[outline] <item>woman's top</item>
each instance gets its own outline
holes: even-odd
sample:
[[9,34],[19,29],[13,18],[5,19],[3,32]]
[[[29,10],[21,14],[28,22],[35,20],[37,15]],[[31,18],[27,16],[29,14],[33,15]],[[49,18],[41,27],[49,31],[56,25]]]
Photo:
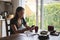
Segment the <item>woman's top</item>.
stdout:
[[[18,24],[17,19],[11,19],[10,24],[11,25],[16,25],[17,30],[21,30],[25,28],[26,22],[24,18],[20,19],[22,20],[22,24],[18,27],[17,22]],[[12,28],[12,26],[10,26],[10,34],[15,34]]]

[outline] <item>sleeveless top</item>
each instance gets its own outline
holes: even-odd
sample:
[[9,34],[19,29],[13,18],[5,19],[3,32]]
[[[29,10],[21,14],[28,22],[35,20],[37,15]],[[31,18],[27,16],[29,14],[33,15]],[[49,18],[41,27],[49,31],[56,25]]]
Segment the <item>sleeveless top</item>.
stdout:
[[[18,27],[17,22],[18,24],[17,19],[11,19],[10,24],[11,25],[16,25],[17,30],[21,30],[25,28],[25,26],[26,22],[24,18],[22,18],[22,22],[21,26]],[[10,34],[15,34],[11,26],[10,27]]]

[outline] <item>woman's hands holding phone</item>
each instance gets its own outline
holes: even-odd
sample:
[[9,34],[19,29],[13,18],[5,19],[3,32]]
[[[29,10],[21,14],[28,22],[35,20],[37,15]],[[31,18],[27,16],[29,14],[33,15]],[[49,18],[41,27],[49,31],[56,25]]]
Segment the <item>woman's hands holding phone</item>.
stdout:
[[35,29],[35,25],[32,25],[30,28],[28,25],[27,30],[29,30],[31,31]]

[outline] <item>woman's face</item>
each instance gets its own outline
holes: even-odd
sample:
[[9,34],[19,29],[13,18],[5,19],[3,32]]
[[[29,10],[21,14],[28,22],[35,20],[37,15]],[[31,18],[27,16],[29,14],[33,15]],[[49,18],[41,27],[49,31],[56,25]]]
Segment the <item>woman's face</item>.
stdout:
[[21,19],[24,15],[24,10],[22,10],[18,12],[18,15]]

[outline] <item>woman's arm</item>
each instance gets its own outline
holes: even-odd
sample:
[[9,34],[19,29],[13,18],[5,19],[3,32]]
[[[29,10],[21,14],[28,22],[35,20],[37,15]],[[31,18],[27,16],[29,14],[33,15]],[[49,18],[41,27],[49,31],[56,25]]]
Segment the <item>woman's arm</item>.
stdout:
[[34,30],[35,28],[35,24],[32,28],[32,25],[31,27],[26,24],[24,25],[26,28],[30,28],[30,30]]
[[14,33],[25,33],[23,32],[31,29],[29,28],[27,28],[22,30],[18,30],[16,27],[16,25],[11,25],[12,30],[13,28]]
[[36,27],[32,27],[28,26],[24,18],[23,19],[23,24],[26,28],[30,28],[30,30],[36,29],[34,28]]

